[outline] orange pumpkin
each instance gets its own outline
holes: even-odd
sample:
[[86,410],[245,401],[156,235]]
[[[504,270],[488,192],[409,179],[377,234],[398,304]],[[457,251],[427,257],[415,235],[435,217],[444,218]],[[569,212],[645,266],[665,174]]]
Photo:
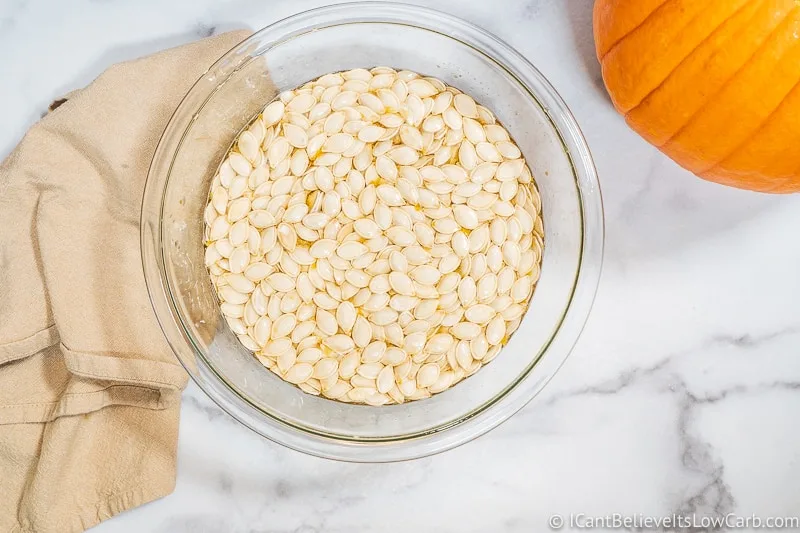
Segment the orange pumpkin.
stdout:
[[615,106],[634,130],[682,166],[705,179],[740,188],[775,193],[800,192],[800,0],[597,0],[594,7],[594,28],[596,48],[606,86]]

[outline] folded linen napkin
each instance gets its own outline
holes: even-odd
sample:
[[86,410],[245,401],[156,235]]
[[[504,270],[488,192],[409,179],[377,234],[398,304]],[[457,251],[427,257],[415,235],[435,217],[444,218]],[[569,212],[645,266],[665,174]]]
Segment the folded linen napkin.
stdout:
[[82,531],[117,513],[169,494],[174,489],[179,398],[188,379],[163,338],[150,306],[142,272],[139,241],[139,219],[142,194],[148,167],[160,136],[183,95],[215,60],[249,34],[238,30],[111,67],[86,88],[70,94],[58,107],[30,129],[20,144],[0,166],[0,496],[0,531],[48,533]]

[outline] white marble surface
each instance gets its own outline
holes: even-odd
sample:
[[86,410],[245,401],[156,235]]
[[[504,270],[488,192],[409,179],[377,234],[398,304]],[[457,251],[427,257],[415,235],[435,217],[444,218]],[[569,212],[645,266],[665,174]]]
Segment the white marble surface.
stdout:
[[[591,39],[591,0],[431,0],[426,4],[461,16],[505,38],[544,72],[574,111],[595,156],[605,196],[607,221],[606,265],[597,300],[585,332],[569,360],[544,393],[503,426],[472,443],[433,458],[391,465],[351,465],[308,457],[263,440],[222,413],[193,385],[185,394],[180,433],[178,484],[173,495],[117,517],[96,528],[101,532],[407,532],[545,532],[552,513],[665,515],[673,512],[770,516],[800,515],[800,239],[800,197],[773,197],[723,188],[691,177],[628,130],[603,93]],[[1,96],[0,153],[4,157],[54,97],[85,84],[111,64],[238,26],[257,28],[295,12],[322,4],[315,0],[75,0],[71,1],[4,0],[0,2]]]

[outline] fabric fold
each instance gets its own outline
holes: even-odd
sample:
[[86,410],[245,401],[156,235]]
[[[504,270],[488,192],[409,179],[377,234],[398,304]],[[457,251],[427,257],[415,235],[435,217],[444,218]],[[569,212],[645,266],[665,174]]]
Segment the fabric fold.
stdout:
[[55,325],[47,328],[22,339],[10,342],[0,345],[0,365],[30,356],[58,342],[58,333]]

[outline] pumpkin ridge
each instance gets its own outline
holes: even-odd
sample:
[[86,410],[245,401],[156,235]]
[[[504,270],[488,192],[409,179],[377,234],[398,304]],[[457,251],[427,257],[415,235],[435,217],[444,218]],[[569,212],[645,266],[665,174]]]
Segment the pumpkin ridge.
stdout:
[[[685,64],[699,48],[720,31],[727,23],[749,5],[745,2],[724,20],[717,27],[695,46],[693,50],[677,63],[664,77],[658,84],[638,101],[639,102],[625,112],[625,117],[635,110],[653,94],[664,85],[664,84],[681,66]],[[756,9],[750,20],[756,17],[758,13]],[[762,6],[765,0],[758,0]],[[737,70],[732,76],[736,75]],[[694,116],[693,114],[690,119]]]
[[[768,125],[774,115],[781,110],[783,102],[787,99],[784,97],[780,103],[764,118],[757,128],[754,129],[747,138],[737,145],[727,154],[721,159],[710,167],[701,171],[700,174],[712,173],[748,144],[757,135]],[[791,94],[800,87],[800,78],[798,78],[794,85],[787,91],[786,96]],[[799,174],[800,170],[800,167],[794,172]]]
[[[713,10],[708,5],[704,5],[682,26],[679,29],[672,37],[668,43],[664,44],[665,47],[670,47],[681,40],[687,30],[698,21],[703,19],[708,16],[708,12]],[[727,16],[705,36],[698,42],[696,46],[706,42],[708,38],[716,32],[720,26],[726,23],[747,4],[749,0],[743,0],[741,5],[733,12]],[[637,69],[630,69],[634,75],[640,77],[644,75],[648,72],[649,64],[642,63],[637,66]],[[622,114],[626,114],[630,111],[631,107],[622,107],[621,104],[618,108]],[[658,81],[657,87],[661,85],[668,77]],[[678,61],[678,65],[685,60],[685,57]],[[635,105],[636,107],[643,101],[640,99]],[[668,4],[664,3],[662,8]],[[633,35],[632,31],[628,36]],[[621,40],[618,44],[622,44]],[[609,52],[613,51],[613,47]],[[674,72],[674,68],[670,73]]]
[[[726,154],[720,159],[706,168],[698,171],[702,173],[709,172],[718,167],[734,155],[757,135],[770,121],[773,116],[781,109],[783,101],[800,85],[800,78],[799,78],[785,94],[781,100],[762,120],[757,127],[753,129],[745,139],[736,145]],[[787,50],[781,57],[781,59],[796,49],[800,49],[800,40],[798,40],[796,46]],[[797,10],[793,10],[788,13],[791,14]]]
[[614,43],[609,46],[606,51],[602,56],[597,58],[601,64],[604,58],[620,43],[646,23],[653,15],[663,8],[666,4],[673,0],[664,0],[640,22],[636,26],[632,28],[626,33],[617,39]]
[[[713,102],[714,89],[725,83],[747,59],[753,48],[764,41],[773,27],[780,24],[781,20],[775,16],[775,6],[786,0],[764,0],[751,3],[735,17],[731,19],[715,33],[711,40],[699,47],[688,56],[686,62],[635,108],[626,115],[627,122],[651,144],[659,145],[694,114]],[[676,114],[658,113],[658,109],[671,109],[674,103]],[[698,83],[702,83],[702,90],[687,90],[688,87],[698,88]],[[712,83],[706,85],[706,78]]]
[[[787,13],[775,27],[769,33],[761,44],[753,50],[753,51],[732,75],[732,76],[721,85],[718,90],[709,96],[708,101],[717,96],[721,93],[734,81],[744,68],[748,66],[753,57],[762,50],[765,46],[769,44],[770,40],[774,35],[783,25],[789,17],[796,9],[787,12]],[[664,147],[672,141],[676,137],[685,131],[692,123],[696,119],[698,112],[705,108],[700,107],[687,119],[686,123],[662,143],[656,146],[660,148]]]

